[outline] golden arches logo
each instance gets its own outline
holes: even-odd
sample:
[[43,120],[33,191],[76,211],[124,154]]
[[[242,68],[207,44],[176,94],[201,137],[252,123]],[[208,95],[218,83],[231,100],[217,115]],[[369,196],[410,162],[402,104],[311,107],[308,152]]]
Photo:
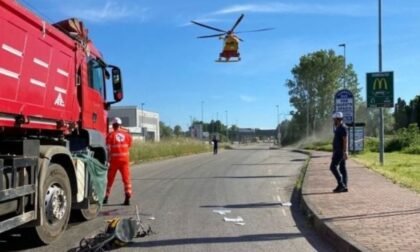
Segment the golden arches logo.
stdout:
[[373,86],[373,90],[388,90],[388,84],[386,79],[384,78],[376,78],[374,81]]

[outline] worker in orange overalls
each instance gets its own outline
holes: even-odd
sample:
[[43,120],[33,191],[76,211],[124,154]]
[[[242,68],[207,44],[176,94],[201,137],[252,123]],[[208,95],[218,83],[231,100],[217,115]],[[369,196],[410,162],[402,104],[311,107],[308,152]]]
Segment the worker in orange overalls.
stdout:
[[110,194],[117,170],[119,170],[121,174],[124,185],[125,197],[124,205],[130,205],[130,200],[132,193],[131,177],[130,173],[129,160],[129,149],[131,145],[132,141],[132,137],[127,130],[121,129],[122,120],[116,116],[112,121],[113,132],[109,133],[107,137],[106,142],[108,147],[110,159],[110,166],[108,172],[108,180],[107,184],[106,193],[103,203],[106,204],[108,203],[108,198]]

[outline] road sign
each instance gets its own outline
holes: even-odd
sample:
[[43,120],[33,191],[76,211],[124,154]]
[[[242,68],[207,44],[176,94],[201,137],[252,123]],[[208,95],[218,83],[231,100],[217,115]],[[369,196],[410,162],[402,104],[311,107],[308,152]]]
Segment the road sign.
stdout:
[[367,73],[366,77],[367,93],[367,104],[369,108],[384,107],[394,107],[394,97],[393,72],[378,72],[376,73]]
[[343,121],[345,124],[349,124],[354,122],[354,97],[351,91],[346,89],[343,89],[338,91],[335,95],[335,112],[342,112],[343,114]]
[[[348,128],[349,134],[349,149],[351,152],[358,151],[363,151],[364,147],[364,126],[358,126],[354,127],[350,127]],[[353,131],[355,128],[355,134],[353,138]],[[353,142],[354,140],[355,144],[353,146]]]

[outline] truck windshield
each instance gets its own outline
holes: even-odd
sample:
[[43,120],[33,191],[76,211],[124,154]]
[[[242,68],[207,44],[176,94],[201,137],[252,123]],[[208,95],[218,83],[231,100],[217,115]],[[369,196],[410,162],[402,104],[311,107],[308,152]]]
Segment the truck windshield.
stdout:
[[90,59],[88,63],[89,75],[89,86],[99,92],[104,99],[105,97],[105,88],[104,90],[105,78],[104,69],[98,61],[94,59]]

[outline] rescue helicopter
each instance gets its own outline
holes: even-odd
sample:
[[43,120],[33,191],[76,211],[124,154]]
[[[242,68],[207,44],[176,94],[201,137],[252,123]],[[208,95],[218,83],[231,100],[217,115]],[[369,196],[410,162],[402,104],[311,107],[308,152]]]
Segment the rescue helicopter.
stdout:
[[254,30],[234,32],[234,31],[244,17],[244,14],[241,14],[230,30],[227,31],[217,28],[204,24],[195,21],[191,21],[192,23],[203,27],[212,30],[219,32],[220,33],[216,34],[196,37],[198,38],[209,38],[218,37],[219,39],[223,39],[223,49],[218,58],[215,62],[224,62],[222,63],[237,62],[241,60],[239,50],[239,43],[244,41],[235,34],[243,33],[258,32],[266,31],[275,29],[273,28],[266,28]]

